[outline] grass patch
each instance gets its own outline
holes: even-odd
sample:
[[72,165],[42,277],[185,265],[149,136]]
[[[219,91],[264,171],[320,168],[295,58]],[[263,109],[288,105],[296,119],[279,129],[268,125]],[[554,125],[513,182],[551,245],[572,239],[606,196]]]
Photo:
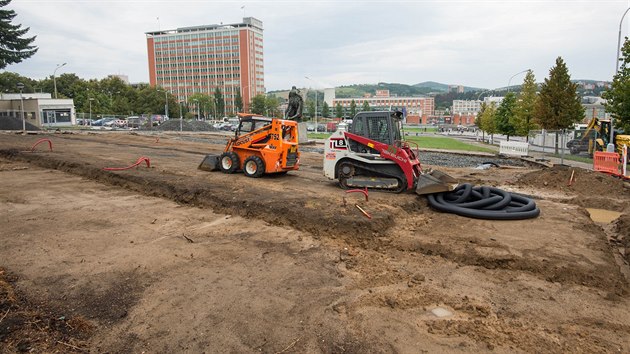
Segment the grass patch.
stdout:
[[407,136],[405,140],[418,144],[420,148],[451,150],[470,151],[479,152],[496,153],[496,150],[491,149],[476,145],[466,143],[456,139],[450,138],[441,137],[415,136]]
[[406,126],[403,130],[406,132],[417,133],[427,132],[428,133],[433,133],[437,132],[438,129],[435,127],[426,128],[426,131],[425,128],[407,127]]
[[[482,146],[467,143],[456,139],[444,137],[424,136],[406,136],[406,141],[412,142],[418,144],[420,148],[434,149],[478,152],[497,153],[496,149],[487,148]],[[332,133],[314,133],[309,132],[307,136],[311,139],[327,139]]]
[[[576,155],[565,154],[564,157],[565,160],[568,160],[580,162],[591,164],[593,163],[593,159],[589,157]],[[557,158],[562,158],[560,154],[551,154],[553,155],[549,155]]]
[[326,139],[331,136],[332,133],[322,133],[308,132],[307,136],[311,139]]

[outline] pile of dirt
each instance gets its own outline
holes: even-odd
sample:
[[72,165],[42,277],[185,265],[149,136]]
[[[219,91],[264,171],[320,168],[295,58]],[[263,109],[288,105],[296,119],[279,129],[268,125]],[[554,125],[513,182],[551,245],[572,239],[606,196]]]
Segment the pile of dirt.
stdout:
[[[572,193],[584,194],[589,196],[610,197],[625,197],[630,198],[630,185],[621,179],[604,173],[587,170],[580,168],[556,165],[556,166],[538,171],[531,172],[520,177],[516,184],[535,188],[550,189]],[[570,183],[570,181],[573,174],[573,179]]]
[[623,249],[622,254],[627,263],[630,264],[630,214],[624,214],[615,221],[614,230],[618,236],[616,240]]
[[0,347],[4,348],[0,352],[39,352],[56,353],[85,352],[86,341],[93,331],[93,324],[78,316],[74,317],[67,317],[60,313],[47,309],[42,305],[38,305],[29,300],[15,288],[16,277],[6,274],[5,270],[0,267]]
[[[13,117],[0,117],[0,130],[23,130],[23,120]],[[39,131],[40,128],[28,122],[25,122],[26,130],[29,131]]]
[[165,122],[154,128],[155,130],[166,131],[180,131],[180,122],[181,124],[181,131],[218,131],[208,123],[203,121],[187,120],[182,120],[181,123],[179,119],[173,119]]

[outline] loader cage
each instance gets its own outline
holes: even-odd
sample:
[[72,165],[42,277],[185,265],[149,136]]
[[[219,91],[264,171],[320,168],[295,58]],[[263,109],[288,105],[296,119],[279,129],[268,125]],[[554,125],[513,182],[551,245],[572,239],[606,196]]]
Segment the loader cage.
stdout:
[[[377,141],[385,144],[392,145],[401,140],[400,130],[398,126],[398,122],[400,118],[398,115],[401,112],[359,112],[354,118],[350,127],[349,132],[355,134],[365,137],[371,140]],[[365,147],[355,141],[351,141],[350,146],[351,150],[357,152],[367,152]],[[377,151],[371,149],[373,154]]]

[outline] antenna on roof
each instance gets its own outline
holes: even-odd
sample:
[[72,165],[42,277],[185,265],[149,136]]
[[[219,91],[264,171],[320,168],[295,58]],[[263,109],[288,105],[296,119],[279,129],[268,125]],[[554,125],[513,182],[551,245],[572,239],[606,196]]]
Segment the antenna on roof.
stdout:
[[158,31],[160,31],[161,30],[160,25],[160,21],[159,17],[155,18],[157,19],[158,27]]

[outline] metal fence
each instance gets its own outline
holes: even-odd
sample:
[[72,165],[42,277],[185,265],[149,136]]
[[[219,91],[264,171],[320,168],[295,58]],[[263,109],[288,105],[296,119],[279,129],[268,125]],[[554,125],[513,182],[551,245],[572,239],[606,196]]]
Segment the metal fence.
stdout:
[[533,130],[528,133],[528,140],[530,145],[536,147],[544,153],[555,153],[556,146],[560,154],[568,153],[569,151],[567,144],[570,140],[574,139],[574,130],[546,130]]

